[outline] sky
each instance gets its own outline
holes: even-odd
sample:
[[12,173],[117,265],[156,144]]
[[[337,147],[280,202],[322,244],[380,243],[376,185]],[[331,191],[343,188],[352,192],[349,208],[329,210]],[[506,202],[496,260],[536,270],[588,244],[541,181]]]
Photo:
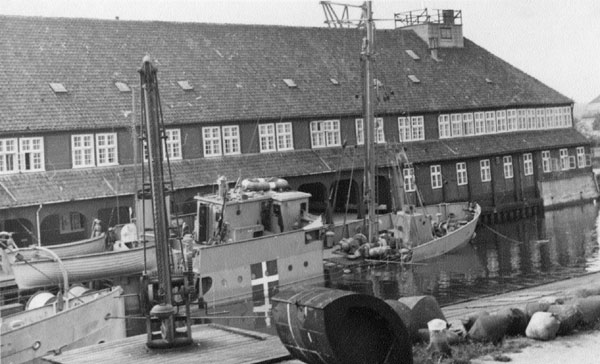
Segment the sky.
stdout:
[[[393,28],[393,22],[384,19],[392,19],[395,13],[421,9],[453,9],[462,11],[464,36],[504,60],[579,103],[587,103],[600,95],[600,1],[595,0],[417,0],[372,0],[372,7],[377,28]],[[0,15],[11,15],[92,18],[130,20],[152,20],[185,22],[286,25],[295,26],[324,27],[324,12],[318,0],[0,0]],[[335,0],[335,2],[359,5],[362,1]],[[351,17],[357,17],[358,13],[351,12]]]

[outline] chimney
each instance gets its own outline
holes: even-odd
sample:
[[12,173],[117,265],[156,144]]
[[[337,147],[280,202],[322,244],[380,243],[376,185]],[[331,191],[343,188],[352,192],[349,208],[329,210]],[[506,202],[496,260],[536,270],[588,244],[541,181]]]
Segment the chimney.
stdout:
[[439,39],[436,37],[430,37],[429,40],[429,47],[431,55],[431,56],[434,60],[439,61],[438,54],[439,43]]
[[438,58],[438,48],[464,48],[464,41],[462,29],[462,11],[449,9],[439,10],[424,9],[420,10],[394,14],[396,28],[408,29],[412,30],[422,39],[427,42],[433,58]]

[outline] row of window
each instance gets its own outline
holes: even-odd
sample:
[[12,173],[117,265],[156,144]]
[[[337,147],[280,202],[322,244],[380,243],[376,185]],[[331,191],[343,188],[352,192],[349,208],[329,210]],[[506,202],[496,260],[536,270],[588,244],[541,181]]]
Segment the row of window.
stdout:
[[[537,127],[551,127],[564,126],[564,120],[571,121],[569,107],[564,108],[532,109],[484,112],[474,113],[440,115],[440,137],[445,137],[488,133],[488,130],[502,131],[514,129],[514,124],[520,129],[529,123],[531,112],[545,111],[544,115],[557,115],[556,122],[548,124],[535,117],[533,125]],[[97,133],[73,135],[71,139],[73,168],[117,165],[118,161],[117,133]],[[32,138],[20,138],[0,139],[0,173],[10,173],[28,171],[44,171],[44,146],[42,136]],[[240,133],[238,125],[202,127],[204,157],[241,154]],[[292,122],[287,122],[258,124],[260,152],[294,150]],[[340,120],[324,120],[310,122],[311,148],[319,148],[341,146]],[[405,141],[425,140],[423,116],[398,117],[399,140]],[[172,160],[182,159],[182,144],[181,131],[177,129],[166,129],[166,141],[165,156]],[[385,143],[384,124],[383,118],[375,118],[375,133],[374,138],[377,143]],[[365,144],[364,120],[359,118],[355,120],[357,144]],[[570,163],[567,156],[560,159],[561,166]],[[521,123],[521,113],[528,115]]]
[[11,173],[21,171],[42,171],[45,169],[44,162],[44,151],[43,138],[38,137],[32,138],[22,138],[0,139],[0,173]]
[[[568,149],[559,149],[560,159],[550,159],[550,151],[542,151],[542,169],[544,173],[549,173],[553,171],[561,171],[578,168],[583,168],[591,165],[591,158],[586,156],[584,147],[578,147],[576,150],[576,156],[569,156]],[[441,165],[430,165],[430,180],[432,189],[439,189],[443,186]],[[404,185],[405,191],[411,192],[416,190],[416,185],[414,171],[413,167],[403,168]],[[467,165],[466,162],[460,162],[456,164],[456,178],[458,186],[468,185]],[[484,159],[480,161],[480,178],[481,182],[491,182],[492,179],[490,159]],[[514,176],[513,161],[512,156],[502,156],[503,170],[504,179],[512,179]],[[532,153],[525,153],[523,156],[523,171],[525,176],[533,175],[534,171],[533,166],[533,158]]]
[[499,133],[526,130],[533,130],[559,128],[568,127],[572,127],[572,119],[570,107],[557,107],[553,108],[521,109],[502,110],[470,113],[442,114],[438,118],[439,138],[448,138]]

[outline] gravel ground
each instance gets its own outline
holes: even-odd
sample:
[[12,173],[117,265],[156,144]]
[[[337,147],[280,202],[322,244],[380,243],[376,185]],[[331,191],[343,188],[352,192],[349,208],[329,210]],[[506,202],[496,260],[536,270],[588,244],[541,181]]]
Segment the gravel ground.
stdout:
[[[514,364],[593,364],[600,364],[600,330],[583,332],[567,336],[558,337],[554,340],[546,342],[531,340],[532,344],[518,353],[508,353],[503,354],[510,359],[509,363]],[[500,363],[489,357],[482,357],[477,359],[471,360],[471,364],[485,364]]]

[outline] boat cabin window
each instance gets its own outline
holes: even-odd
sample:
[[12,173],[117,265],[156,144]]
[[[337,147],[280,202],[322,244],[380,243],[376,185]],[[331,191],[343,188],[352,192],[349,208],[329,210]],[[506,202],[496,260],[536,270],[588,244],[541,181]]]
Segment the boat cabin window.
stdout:
[[307,231],[305,234],[305,244],[309,244],[311,243],[319,240],[319,231],[317,230],[313,230],[311,231]]

